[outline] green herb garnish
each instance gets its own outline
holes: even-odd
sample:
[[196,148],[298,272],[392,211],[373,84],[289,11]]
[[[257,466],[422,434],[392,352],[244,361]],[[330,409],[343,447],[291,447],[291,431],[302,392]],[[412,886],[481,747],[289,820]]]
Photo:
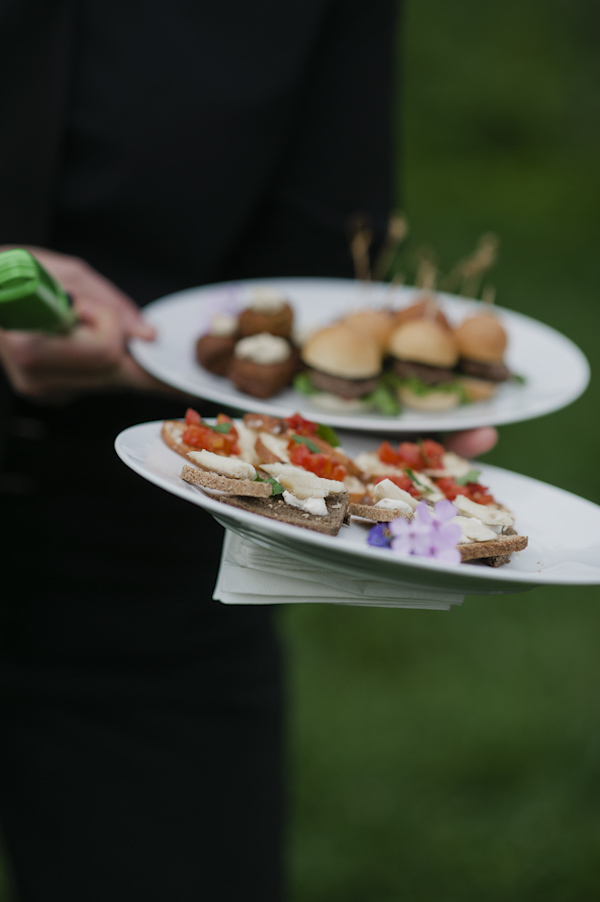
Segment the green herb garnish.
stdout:
[[468,403],[468,399],[466,391],[463,385],[458,381],[445,382],[434,385],[430,385],[417,377],[412,377],[408,379],[401,380],[401,386],[408,388],[414,394],[420,396],[425,396],[433,392],[439,392],[439,391],[451,393],[458,395],[461,403]]
[[316,434],[321,438],[329,443],[332,447],[339,447],[341,443],[337,434],[333,428],[324,424],[318,424],[316,431]]
[[319,392],[313,385],[308,372],[302,372],[295,376],[293,383],[294,389],[300,393],[306,395],[313,395]]
[[528,379],[524,376],[516,373],[512,373],[511,376],[511,380],[521,385],[526,384],[527,380]]
[[313,453],[320,453],[321,449],[309,438],[305,436],[296,435],[292,435],[291,438],[298,444],[302,444],[306,445],[309,450]]
[[411,481],[420,489],[425,492],[432,492],[431,486],[430,486],[420,481],[420,479],[415,475],[414,471],[410,468],[405,468],[404,471]]
[[459,485],[464,486],[470,483],[477,483],[481,471],[472,468],[468,472],[461,476],[455,478],[455,482]]
[[272,490],[272,495],[277,495],[282,494],[285,490],[283,486],[275,478],[271,477],[265,479],[257,475],[254,481],[271,484]]
[[380,382],[374,391],[364,396],[362,401],[378,410],[381,414],[392,416],[397,416],[400,412],[400,405],[397,397],[394,391],[381,382]]
[[231,431],[232,424],[228,422],[217,424],[210,426],[211,430],[218,433],[227,434]]

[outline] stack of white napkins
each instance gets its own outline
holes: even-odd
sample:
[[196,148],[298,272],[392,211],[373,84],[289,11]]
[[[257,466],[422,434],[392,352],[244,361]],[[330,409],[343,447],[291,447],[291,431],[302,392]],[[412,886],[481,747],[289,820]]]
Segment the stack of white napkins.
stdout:
[[220,568],[213,598],[227,604],[320,603],[443,610],[450,610],[452,606],[461,604],[465,595],[452,591],[415,587],[407,583],[390,583],[371,579],[355,578],[335,569],[327,568],[318,563],[305,564],[278,551],[265,548],[226,530]]

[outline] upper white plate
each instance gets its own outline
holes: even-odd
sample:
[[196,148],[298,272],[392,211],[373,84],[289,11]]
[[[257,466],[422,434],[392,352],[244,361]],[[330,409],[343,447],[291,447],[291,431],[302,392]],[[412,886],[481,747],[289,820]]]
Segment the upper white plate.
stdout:
[[[452,565],[413,556],[402,557],[390,551],[366,545],[367,529],[355,521],[333,538],[227,506],[179,478],[185,459],[166,446],[160,436],[161,422],[151,422],[127,428],[115,439],[116,452],[126,465],[146,479],[169,492],[206,509],[224,526],[258,544],[281,551],[305,563],[315,562],[348,575],[413,585],[422,588],[455,590],[464,594],[501,594],[519,592],[543,585],[600,585],[600,506],[542,482],[495,467],[475,464],[481,471],[481,482],[489,486],[495,497],[515,512],[517,531],[530,537],[527,549],[514,555],[510,563],[497,568],[471,564]],[[367,436],[343,434],[344,449],[353,454],[376,447],[377,440]]]
[[[405,409],[398,418],[365,412],[351,413],[326,411],[315,406],[311,398],[289,389],[270,399],[262,401],[239,392],[228,380],[205,371],[195,360],[195,341],[207,327],[210,313],[221,304],[236,303],[241,307],[248,303],[253,293],[262,286],[287,296],[294,309],[297,330],[302,333],[356,309],[387,304],[406,306],[419,292],[414,289],[401,289],[378,283],[366,284],[351,280],[321,279],[264,279],[252,281],[224,283],[186,290],[153,302],[144,309],[145,316],[157,329],[155,342],[131,341],[131,352],[142,367],[161,380],[191,395],[214,401],[235,410],[248,410],[282,416],[295,412],[335,427],[364,431],[411,432],[450,431],[527,420],[571,404],[585,389],[589,380],[589,366],[582,352],[568,339],[550,327],[518,313],[496,308],[510,337],[506,361],[512,371],[525,378],[525,384],[503,384],[492,400],[463,406],[441,413],[426,413]],[[451,321],[458,322],[475,308],[476,302],[440,293],[440,305]]]

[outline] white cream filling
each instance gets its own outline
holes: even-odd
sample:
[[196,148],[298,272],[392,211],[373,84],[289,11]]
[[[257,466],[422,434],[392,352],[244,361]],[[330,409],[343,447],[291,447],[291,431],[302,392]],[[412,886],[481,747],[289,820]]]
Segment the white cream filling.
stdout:
[[215,336],[224,337],[229,337],[235,334],[237,327],[237,318],[221,314],[215,314],[211,320],[211,327],[210,334]]
[[291,354],[291,347],[284,338],[263,332],[240,339],[236,344],[234,351],[235,357],[251,361],[261,365],[272,365],[284,362]]
[[270,313],[276,313],[282,310],[286,302],[281,296],[272,292],[267,289],[259,289],[253,296],[250,302],[251,309],[257,312],[269,314]]

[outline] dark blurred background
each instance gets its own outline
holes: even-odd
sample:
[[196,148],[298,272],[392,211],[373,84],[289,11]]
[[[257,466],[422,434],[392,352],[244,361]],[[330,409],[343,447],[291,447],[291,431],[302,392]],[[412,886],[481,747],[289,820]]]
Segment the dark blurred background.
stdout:
[[[289,651],[292,700],[289,749],[294,771],[291,843],[292,902],[522,902],[583,902],[597,898],[600,844],[600,588],[540,589],[513,596],[470,597],[452,613],[361,609],[306,605],[282,610],[282,624]],[[527,423],[501,427],[500,444],[487,460],[560,486],[600,504],[598,417],[600,390],[596,365],[599,328],[600,160],[600,5],[590,0],[504,0],[503,4],[468,0],[408,0],[402,33],[403,61],[398,73],[398,199],[411,224],[410,248],[431,246],[445,269],[473,248],[482,232],[493,231],[500,237],[500,261],[493,275],[499,304],[542,320],[568,335],[585,351],[592,365],[592,383],[584,396],[567,409]]]
[[[291,859],[294,902],[490,902],[591,900],[598,897],[600,846],[600,587],[538,589],[514,596],[470,597],[452,613],[298,606],[282,613],[290,653],[295,715],[291,725],[291,753],[295,771]],[[547,322],[573,339],[591,360],[592,382],[584,396],[565,410],[526,423],[501,427],[499,446],[486,460],[560,486],[600,504],[598,338],[600,327],[600,52],[600,5],[589,0],[504,0],[503,4],[460,0],[407,0],[402,40],[404,60],[399,72],[398,133],[398,180],[411,231],[409,247],[430,246],[444,270],[473,249],[481,233],[493,230],[500,238],[500,260],[492,274],[499,304]]]

